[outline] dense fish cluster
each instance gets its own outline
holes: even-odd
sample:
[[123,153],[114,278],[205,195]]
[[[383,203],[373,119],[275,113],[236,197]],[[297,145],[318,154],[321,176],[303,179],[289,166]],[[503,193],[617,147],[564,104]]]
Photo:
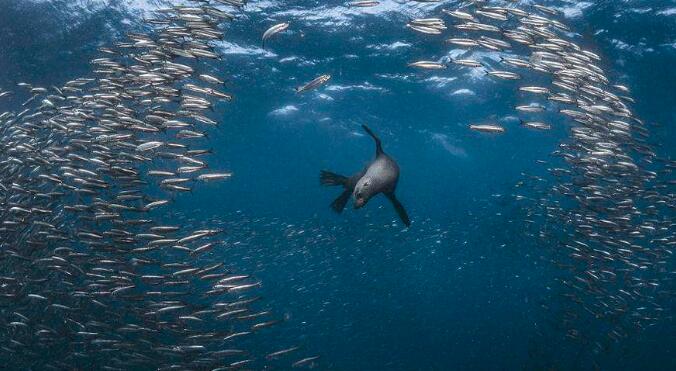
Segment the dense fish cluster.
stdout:
[[[263,284],[250,275],[235,270],[216,253],[225,246],[225,223],[214,218],[206,225],[169,209],[173,199],[202,188],[204,183],[228,179],[232,173],[208,166],[207,136],[222,120],[210,116],[215,106],[233,100],[211,63],[220,59],[215,46],[223,37],[224,25],[235,19],[245,0],[183,0],[180,5],[159,9],[144,25],[145,32],[129,33],[123,41],[99,49],[100,55],[91,61],[92,75],[47,88],[21,83],[14,89],[0,89],[0,99],[12,100],[28,94],[19,111],[0,114],[0,359],[18,369],[154,369],[201,370],[312,367],[319,365],[319,356],[303,354],[301,345],[279,345],[260,355],[257,340],[284,318],[267,307],[256,289]],[[565,304],[542,304],[560,319],[562,339],[573,339],[595,354],[635,332],[657,324],[668,310],[664,303],[672,298],[674,272],[668,268],[676,240],[673,216],[676,161],[662,158],[653,150],[648,126],[632,112],[629,88],[611,82],[601,67],[601,56],[581,46],[553,8],[507,1],[472,0],[434,14],[408,20],[403,27],[415,37],[436,38],[455,56],[407,62],[416,73],[455,73],[469,69],[513,87],[522,100],[514,109],[523,129],[548,131],[562,123],[570,134],[551,155],[541,175],[530,175],[516,186],[539,190],[538,197],[514,195],[527,211],[526,230],[551,249],[545,256],[560,272],[552,291]],[[513,130],[497,121],[466,124],[477,135],[498,135]],[[270,25],[259,38],[263,45],[281,39],[294,21]],[[323,73],[295,88],[298,95],[323,87],[333,76]],[[322,228],[313,226],[302,243],[327,241]],[[350,1],[347,7],[368,8],[380,6],[379,1]],[[305,235],[305,229],[288,227],[284,238]],[[439,245],[448,233],[435,226],[433,241]],[[499,53],[499,61],[480,58],[483,53]],[[438,0],[414,0],[425,5]]]
[[[211,169],[205,160],[204,137],[218,121],[208,116],[214,104],[231,100],[220,77],[208,74],[210,60],[219,59],[213,44],[224,37],[222,27],[245,2],[238,0],[202,0],[158,10],[156,16],[146,21],[147,33],[130,33],[125,40],[100,49],[101,56],[91,61],[94,77],[73,79],[60,87],[41,88],[22,83],[16,89],[26,89],[31,98],[22,103],[22,111],[0,113],[0,358],[16,369],[205,369],[262,368],[264,362],[278,362],[283,367],[314,366],[317,356],[304,357],[295,345],[270,350],[271,354],[255,354],[246,350],[260,333],[281,321],[254,294],[261,283],[248,275],[232,271],[209,254],[222,248],[223,229],[210,227],[191,229],[177,223],[167,206],[176,195],[198,189],[201,183],[229,178],[230,172]],[[8,100],[9,91],[2,91],[0,97]]]
[[[538,115],[557,112],[570,120],[570,138],[555,151],[548,171],[557,181],[538,199],[533,199],[532,218],[541,217],[550,226],[538,232],[543,241],[554,248],[549,259],[564,272],[558,280],[562,296],[569,300],[565,308],[555,308],[560,312],[567,338],[577,339],[594,352],[604,351],[610,343],[618,342],[633,332],[655,324],[665,311],[664,304],[673,293],[668,289],[674,277],[667,266],[676,242],[673,214],[675,205],[672,173],[676,162],[656,156],[649,141],[647,125],[634,115],[629,106],[633,101],[626,86],[612,84],[600,66],[601,57],[574,42],[567,26],[557,19],[558,11],[541,5],[523,7],[512,2],[469,1],[455,9],[442,9],[439,18],[413,19],[406,26],[416,33],[446,38],[446,43],[461,49],[459,56],[449,61],[461,68],[479,68],[492,78],[519,81],[518,91],[526,101],[516,108],[524,127],[539,130],[551,129],[551,125],[537,119]],[[471,130],[489,133],[503,133],[507,128],[493,123],[469,124]],[[444,59],[437,61],[416,61],[409,66],[427,69],[442,69],[450,66]],[[499,65],[470,57],[477,51],[501,53]],[[539,187],[545,180],[543,176],[533,176],[527,180]],[[527,81],[536,79],[540,85],[532,85]]]

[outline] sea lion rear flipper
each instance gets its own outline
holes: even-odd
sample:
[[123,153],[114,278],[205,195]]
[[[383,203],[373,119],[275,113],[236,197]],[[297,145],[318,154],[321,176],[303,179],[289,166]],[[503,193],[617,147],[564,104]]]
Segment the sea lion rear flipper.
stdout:
[[339,197],[334,200],[331,204],[331,208],[337,213],[341,213],[345,207],[350,197],[352,192],[349,190],[344,190]]
[[411,223],[407,213],[402,204],[399,202],[394,193],[386,193],[387,198],[390,200],[403,223],[408,227],[409,227]]
[[376,144],[376,155],[382,154],[383,152],[382,146],[380,140],[371,129],[364,124],[362,124],[362,128],[373,138]]
[[326,186],[339,186],[337,185],[344,186],[348,179],[347,177],[324,170],[320,170],[320,184]]

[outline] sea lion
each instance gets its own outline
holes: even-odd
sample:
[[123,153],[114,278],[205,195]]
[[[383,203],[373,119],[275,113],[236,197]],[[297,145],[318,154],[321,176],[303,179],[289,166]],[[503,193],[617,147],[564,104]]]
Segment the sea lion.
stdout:
[[326,186],[343,186],[344,190],[331,204],[332,209],[338,213],[342,212],[351,195],[355,197],[354,208],[357,209],[363,207],[373,196],[382,193],[390,200],[403,223],[408,227],[410,224],[410,220],[405,209],[395,196],[395,192],[399,177],[399,167],[395,161],[383,151],[381,141],[365,124],[361,127],[374,139],[376,146],[376,156],[374,160],[361,171],[349,177],[342,176],[329,171],[323,170],[320,173],[320,184]]

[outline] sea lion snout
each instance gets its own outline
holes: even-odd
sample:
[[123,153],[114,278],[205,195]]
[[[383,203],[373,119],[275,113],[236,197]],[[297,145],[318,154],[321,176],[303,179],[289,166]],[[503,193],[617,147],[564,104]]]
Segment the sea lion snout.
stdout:
[[358,209],[364,206],[367,202],[371,195],[371,179],[367,176],[360,178],[356,185],[353,194],[355,199],[354,206],[355,209]]

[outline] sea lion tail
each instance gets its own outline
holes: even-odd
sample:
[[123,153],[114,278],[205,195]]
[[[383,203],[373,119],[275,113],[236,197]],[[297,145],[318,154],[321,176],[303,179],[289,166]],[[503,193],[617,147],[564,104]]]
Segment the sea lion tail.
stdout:
[[320,170],[320,184],[326,186],[341,186],[345,185],[348,179],[347,177],[324,170]]

